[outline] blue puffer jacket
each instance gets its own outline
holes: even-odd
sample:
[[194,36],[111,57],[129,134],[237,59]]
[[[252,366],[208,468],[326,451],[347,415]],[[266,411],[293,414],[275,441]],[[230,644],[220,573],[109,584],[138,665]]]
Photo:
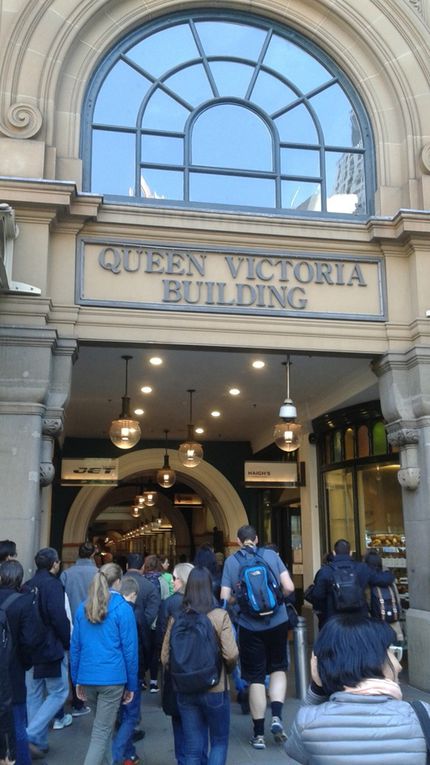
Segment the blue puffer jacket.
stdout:
[[108,612],[104,620],[98,624],[90,623],[85,614],[83,602],[78,608],[75,618],[70,651],[70,665],[73,685],[124,685],[128,691],[137,691],[138,647],[136,621],[132,608],[117,591],[112,591],[108,606]]
[[[308,765],[384,765],[427,765],[426,744],[420,724],[413,709],[409,703],[383,695],[366,696],[343,692],[335,692],[327,702],[319,703],[322,697],[316,697],[308,690],[307,704],[319,704],[315,706],[303,706],[298,712],[285,746],[286,751],[290,758],[287,762]],[[426,710],[430,715],[430,706],[425,704]]]

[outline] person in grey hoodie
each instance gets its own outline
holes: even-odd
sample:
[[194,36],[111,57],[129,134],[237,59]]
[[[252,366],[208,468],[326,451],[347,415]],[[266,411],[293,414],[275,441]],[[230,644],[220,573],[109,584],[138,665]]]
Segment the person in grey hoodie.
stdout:
[[[345,765],[349,763],[364,763],[368,765],[425,765],[427,761],[427,745],[413,706],[403,700],[398,678],[401,666],[394,652],[395,633],[387,623],[358,614],[346,614],[332,617],[320,632],[315,644],[311,662],[312,683],[308,691],[305,703],[298,712],[285,746],[288,762],[317,765]],[[430,715],[430,705],[422,703],[422,711]]]
[[[97,568],[94,559],[96,548],[91,542],[84,542],[79,546],[78,557],[74,565],[63,571],[60,577],[69,601],[72,619],[73,624],[78,606],[87,598],[89,587],[97,571]],[[72,717],[79,717],[87,714],[91,711],[90,707],[78,698],[76,694],[75,688],[72,684],[72,700],[71,711]]]

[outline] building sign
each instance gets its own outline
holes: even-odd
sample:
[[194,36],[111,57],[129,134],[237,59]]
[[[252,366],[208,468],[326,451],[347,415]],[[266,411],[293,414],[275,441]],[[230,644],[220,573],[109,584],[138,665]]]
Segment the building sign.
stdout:
[[294,316],[381,321],[385,319],[385,276],[382,258],[377,256],[355,256],[332,254],[315,254],[281,251],[202,248],[130,242],[109,241],[87,238],[78,241],[76,300],[79,305],[165,310],[249,314],[267,316]]
[[249,461],[244,463],[244,478],[246,486],[251,487],[251,486],[268,488],[289,487],[298,487],[298,462],[269,462],[257,461],[253,462]]
[[61,467],[61,484],[66,486],[77,485],[118,485],[118,459],[98,458],[84,458],[82,459],[63,459]]

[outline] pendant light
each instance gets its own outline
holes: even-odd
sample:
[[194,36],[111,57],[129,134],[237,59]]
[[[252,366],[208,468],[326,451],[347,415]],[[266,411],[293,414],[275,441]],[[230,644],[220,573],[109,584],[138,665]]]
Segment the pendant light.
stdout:
[[193,440],[192,409],[192,396],[195,391],[194,389],[188,389],[189,397],[189,419],[188,426],[187,441],[180,445],[178,451],[179,460],[185,467],[190,468],[196,467],[201,461],[203,457],[203,450],[200,444]]
[[159,485],[163,488],[169,488],[173,486],[176,480],[176,475],[174,471],[170,466],[169,462],[169,458],[167,448],[167,442],[168,430],[164,430],[165,436],[165,451],[163,467],[158,470],[156,476],[156,480]]
[[129,449],[136,445],[141,437],[141,431],[139,422],[131,417],[130,410],[130,398],[128,395],[128,362],[134,357],[127,355],[120,357],[125,360],[125,391],[122,397],[122,409],[118,419],[112,421],[109,432],[110,439],[115,446],[122,449]]
[[139,518],[140,516],[140,508],[137,506],[133,506],[131,512],[132,517],[135,518]]
[[151,488],[147,488],[143,493],[144,498],[145,506],[150,507],[151,507],[155,506],[157,498],[157,492]]
[[288,355],[285,363],[286,369],[286,397],[280,408],[279,415],[281,421],[276,424],[273,433],[274,443],[282,450],[288,452],[296,451],[300,445],[300,441],[299,437],[302,426],[296,422],[297,415],[297,411],[290,396],[290,380],[289,376],[290,368],[290,358]]

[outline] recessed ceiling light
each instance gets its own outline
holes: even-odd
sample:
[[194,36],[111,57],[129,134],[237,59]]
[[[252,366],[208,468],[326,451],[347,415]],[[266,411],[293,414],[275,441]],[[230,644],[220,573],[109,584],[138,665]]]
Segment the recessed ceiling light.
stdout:
[[149,363],[154,366],[158,366],[162,364],[163,362],[163,360],[159,357],[152,357],[149,359]]
[[264,367],[265,366],[265,362],[262,360],[256,360],[252,362],[252,364],[253,368],[258,369],[260,369]]
[[232,387],[229,391],[230,395],[234,396],[238,396],[240,393],[240,389],[236,388],[237,387]]
[[221,412],[217,410],[213,410],[211,413],[211,416],[215,418],[217,418],[221,416]]
[[138,416],[142,415],[144,414],[144,410],[140,408],[138,408],[134,410],[134,414]]
[[198,434],[203,434],[205,432],[203,427],[196,427],[195,429],[195,433]]
[[141,392],[145,394],[150,394],[152,391],[153,390],[151,386],[145,386],[141,387]]

